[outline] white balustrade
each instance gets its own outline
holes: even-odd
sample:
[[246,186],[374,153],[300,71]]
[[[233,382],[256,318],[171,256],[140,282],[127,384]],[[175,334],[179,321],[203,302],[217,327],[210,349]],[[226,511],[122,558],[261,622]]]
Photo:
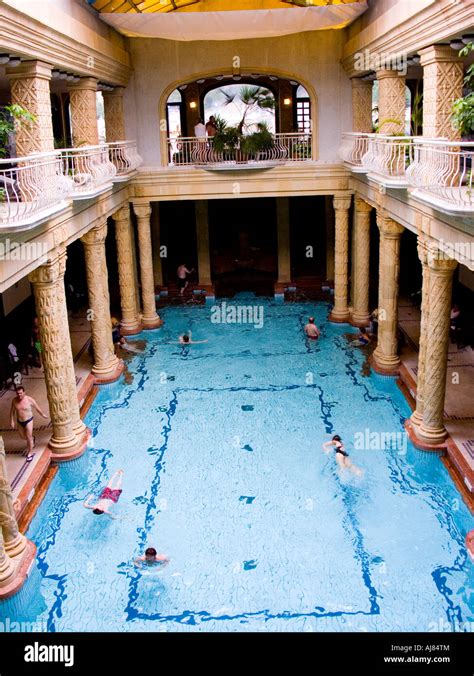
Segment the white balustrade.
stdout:
[[32,154],[27,157],[0,159],[0,229],[8,229],[12,226],[27,226],[58,211],[65,206],[65,201],[72,190],[72,180],[64,175],[60,151]]
[[339,156],[345,163],[349,165],[351,170],[355,172],[365,172],[366,170],[362,163],[362,157],[367,153],[369,140],[375,134],[352,132],[342,133],[342,142],[339,151]]
[[120,141],[116,142],[107,143],[109,150],[109,156],[112,163],[116,169],[116,174],[113,181],[119,181],[128,180],[130,174],[134,172],[142,162],[142,159],[138,153],[135,141]]
[[116,168],[109,158],[109,150],[106,144],[94,146],[84,146],[61,150],[64,174],[72,179],[72,190],[70,194],[73,199],[83,199],[92,197],[109,188],[117,172]]
[[408,136],[390,136],[378,134],[373,134],[368,138],[367,145],[367,152],[361,157],[361,162],[367,173],[389,187],[407,187],[407,182],[406,173],[407,167],[411,164],[413,157],[413,138]]
[[455,142],[438,139],[430,139],[416,138],[413,144],[413,162],[408,168],[406,174],[409,185],[413,188],[412,193],[421,199],[441,208],[454,212],[474,212],[474,186],[473,175],[474,153],[474,142]]
[[202,165],[221,165],[225,164],[254,166],[259,163],[268,162],[288,162],[312,160],[312,139],[311,134],[299,133],[272,134],[272,143],[270,147],[254,152],[245,153],[239,148],[218,152],[214,149],[213,139],[204,137],[168,137],[168,150],[169,162],[171,166]]

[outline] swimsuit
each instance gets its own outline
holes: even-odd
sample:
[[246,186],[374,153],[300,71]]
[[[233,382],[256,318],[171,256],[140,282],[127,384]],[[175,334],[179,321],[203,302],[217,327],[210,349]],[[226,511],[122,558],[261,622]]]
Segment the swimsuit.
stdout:
[[33,416],[27,420],[23,421],[19,420],[17,420],[18,424],[19,424],[23,427],[27,427],[26,426],[29,422],[33,421]]
[[105,487],[107,488],[104,488],[101,494],[99,499],[108,499],[115,503],[117,503],[120,496],[122,492],[122,489],[110,489],[109,487]]
[[178,287],[180,288],[184,288],[186,284],[186,278],[178,278]]
[[340,453],[341,454],[345,457],[349,457],[349,454],[343,450],[341,449],[343,448],[339,447],[337,448],[336,449],[336,453]]

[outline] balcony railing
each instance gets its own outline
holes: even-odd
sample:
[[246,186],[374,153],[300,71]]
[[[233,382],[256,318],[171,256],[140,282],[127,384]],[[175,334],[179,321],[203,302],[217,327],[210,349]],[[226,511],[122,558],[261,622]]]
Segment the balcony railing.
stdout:
[[443,140],[427,139],[418,138],[413,141],[413,161],[406,171],[409,185],[413,188],[412,194],[419,198],[443,209],[454,213],[470,211],[474,210],[474,184],[473,177],[474,155],[474,142],[452,142]]
[[4,229],[11,225],[20,226],[27,225],[42,218],[48,217],[65,206],[65,200],[72,190],[72,180],[64,174],[60,151],[34,154],[21,158],[10,158],[0,160],[0,228]]
[[273,134],[273,146],[267,149],[251,153],[245,153],[238,149],[221,152],[214,150],[213,138],[184,137],[168,138],[168,154],[170,166],[200,166],[254,168],[268,164],[312,160],[312,134],[297,133]]
[[78,200],[91,198],[112,187],[113,182],[127,180],[141,162],[136,150],[136,144],[132,140],[94,146],[86,146],[29,155],[25,157],[4,159],[0,160],[0,229],[5,230],[32,225],[41,221],[67,206],[69,199]]
[[342,142],[339,150],[339,154],[341,158],[349,167],[352,171],[364,173],[366,170],[362,165],[362,157],[367,153],[369,140],[374,134],[349,132],[342,134]]
[[142,162],[142,159],[137,151],[136,144],[134,141],[120,141],[108,143],[110,160],[116,169],[116,173],[114,181],[121,181],[128,180],[130,174],[134,172]]
[[452,214],[474,212],[474,182],[473,175],[474,153],[474,142],[458,142],[430,138],[357,133],[344,133],[339,153],[342,160],[354,172],[366,172],[371,178],[388,187],[409,188],[411,193],[419,199]]
[[112,186],[112,182],[117,172],[116,168],[109,158],[109,150],[107,144],[95,146],[85,146],[62,150],[61,155],[64,167],[64,174],[72,180],[72,188],[70,196],[77,199],[84,199],[92,197]]
[[406,176],[407,167],[411,164],[413,157],[413,150],[412,137],[406,136],[389,136],[377,134],[372,134],[368,139],[367,151],[362,157],[361,162],[363,167],[371,177],[377,178],[381,178],[385,186],[392,187],[406,187],[408,184]]

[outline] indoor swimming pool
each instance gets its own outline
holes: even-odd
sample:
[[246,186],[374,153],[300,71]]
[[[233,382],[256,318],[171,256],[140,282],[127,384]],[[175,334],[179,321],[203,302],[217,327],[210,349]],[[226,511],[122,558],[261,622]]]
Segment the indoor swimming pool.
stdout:
[[[163,309],[164,328],[137,336],[146,342],[143,354],[130,357],[127,379],[101,388],[85,420],[92,431],[91,447],[80,459],[61,466],[27,533],[38,549],[36,565],[21,593],[0,605],[0,616],[41,624],[51,631],[472,631],[474,627],[474,566],[467,556],[464,540],[474,521],[438,457],[415,450],[404,435],[403,423],[411,411],[394,380],[366,374],[364,350],[350,344],[351,327],[327,322],[327,304],[284,303],[248,296],[228,301],[225,314],[209,305]],[[115,471],[123,468],[123,493],[113,509],[116,519],[96,515],[82,506],[89,493],[97,496]],[[333,452],[325,454],[321,445],[339,433],[353,462],[363,470],[362,477],[338,468]],[[132,561],[150,545],[171,558],[168,567],[139,570]],[[307,340],[303,329],[309,315],[314,315],[323,335],[317,342]],[[190,329],[197,344],[181,346],[177,337]],[[244,316],[236,309],[238,304],[254,309]]]

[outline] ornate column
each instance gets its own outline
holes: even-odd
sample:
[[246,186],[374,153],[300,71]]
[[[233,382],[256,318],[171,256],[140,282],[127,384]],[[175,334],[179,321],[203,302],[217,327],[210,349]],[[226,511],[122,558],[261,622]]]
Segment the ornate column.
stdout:
[[4,442],[0,435],[0,530],[2,531],[5,554],[11,557],[19,555],[26,549],[27,541],[24,535],[19,532],[15,513],[13,505],[13,498],[11,488],[7,478],[7,474]]
[[376,75],[379,85],[379,99],[378,103],[379,125],[378,133],[383,134],[396,134],[403,135],[405,127],[406,96],[405,83],[405,77],[400,75],[397,70],[390,70],[384,69],[377,71]]
[[454,101],[462,96],[463,88],[463,61],[449,45],[434,45],[420,50],[421,64],[423,68],[423,137],[442,137],[451,140],[459,140],[459,135],[452,125],[452,105]]
[[209,240],[208,205],[207,200],[198,200],[195,202],[196,224],[196,236],[198,265],[199,285],[205,289],[213,293],[213,288],[211,276]]
[[0,598],[2,598],[2,589],[12,584],[17,566],[6,553],[4,540],[3,539],[2,529],[0,527]]
[[123,104],[123,99],[124,87],[115,87],[113,91],[109,92],[103,91],[105,125],[106,129],[106,138],[107,142],[121,141],[125,140],[125,130]]
[[86,145],[97,145],[99,141],[97,119],[96,94],[97,90],[97,79],[90,77],[82,77],[78,83],[73,83],[68,86],[70,97],[71,122],[73,142],[73,146]]
[[357,196],[355,200],[354,223],[354,264],[353,287],[353,308],[351,322],[354,326],[367,326],[370,320],[369,301],[370,271],[370,215],[372,210],[372,206]]
[[355,77],[351,78],[352,90],[352,109],[353,125],[352,130],[355,132],[361,132],[370,133],[373,131],[372,110],[372,97],[373,83],[370,81],[365,81],[360,78]]
[[457,264],[455,260],[446,258],[444,253],[436,249],[428,252],[429,285],[428,344],[426,349],[423,394],[423,419],[421,424],[416,430],[417,437],[424,443],[431,445],[441,444],[446,438],[447,434],[444,426],[443,417],[446,386],[447,361],[448,353],[453,274]]
[[72,427],[80,442],[82,442],[84,434],[87,429],[80,416],[80,409],[77,394],[76,377],[72,349],[64,281],[64,277],[67,257],[66,248],[59,254],[60,270],[60,276],[57,287],[58,295],[58,306],[60,315],[62,338],[63,361],[65,365],[64,379],[69,392],[69,402],[71,415]]
[[351,196],[347,196],[341,197],[335,196],[333,200],[335,215],[335,261],[334,284],[334,306],[329,316],[329,320],[335,322],[347,322],[349,318],[348,297],[348,260],[349,238],[349,211],[351,204]]
[[12,103],[21,105],[36,117],[34,121],[21,124],[16,134],[16,157],[24,156],[36,152],[45,152],[54,150],[54,144],[50,92],[50,83],[52,66],[41,61],[25,61],[15,68],[10,67],[6,69],[7,76],[10,81]]
[[151,210],[151,205],[134,205],[133,206],[135,214],[137,218],[140,266],[142,301],[143,310],[142,317],[142,323],[143,329],[155,329],[163,324],[156,311],[155,285],[154,280],[152,247],[150,222]]
[[291,281],[291,265],[290,242],[290,228],[289,201],[289,197],[276,197],[277,223],[278,260],[278,285],[285,285]]
[[108,274],[106,262],[105,242],[107,234],[107,221],[105,218],[102,223],[95,226],[80,239],[84,247],[92,340],[94,356],[94,364],[92,368],[92,372],[98,382],[109,382],[117,378],[122,370],[120,360],[115,356],[112,335],[112,327],[110,309],[110,301],[108,285]]
[[378,336],[377,346],[373,354],[372,365],[376,371],[386,375],[397,375],[400,362],[397,351],[398,289],[400,258],[400,238],[405,228],[390,218],[381,210],[377,210],[377,223],[380,233],[379,278]]
[[122,319],[121,324],[121,330],[124,335],[132,335],[141,332],[141,326],[137,301],[137,292],[133,254],[134,248],[132,244],[133,231],[131,226],[129,205],[127,204],[115,213],[112,217],[115,223],[115,229],[117,249],[119,281],[121,300]]
[[78,441],[74,431],[71,410],[70,392],[67,379],[65,377],[68,367],[65,356],[63,322],[62,310],[59,305],[61,295],[58,290],[59,283],[64,288],[62,265],[60,259],[61,250],[53,253],[47,263],[39,267],[29,275],[29,279],[32,284],[38,319],[45,379],[53,433],[49,445],[52,451],[57,454],[69,454],[77,450]]
[[420,236],[418,236],[417,247],[418,251],[418,255],[422,265],[422,292],[420,333],[418,359],[417,374],[416,408],[411,417],[411,421],[415,426],[419,426],[423,419],[423,393],[425,382],[426,353],[428,342],[428,328],[429,316],[430,294],[429,288],[430,282],[430,270],[428,264],[428,253],[427,242]]

